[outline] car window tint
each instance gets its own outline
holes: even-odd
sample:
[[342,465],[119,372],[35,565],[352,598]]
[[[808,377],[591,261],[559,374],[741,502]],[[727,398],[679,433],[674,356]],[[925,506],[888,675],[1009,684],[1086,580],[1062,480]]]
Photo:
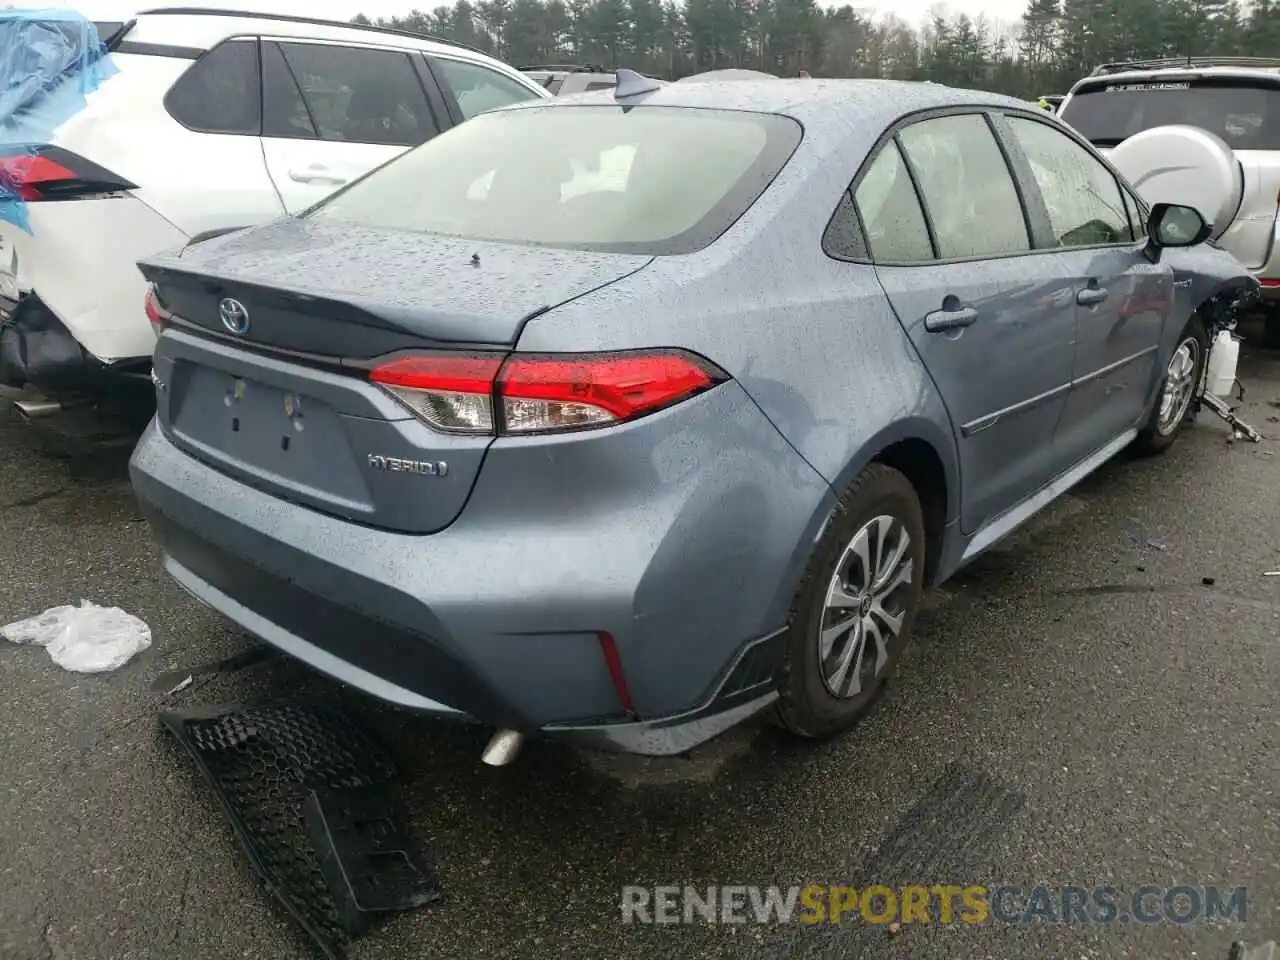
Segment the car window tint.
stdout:
[[934,255],[925,219],[909,173],[897,145],[891,140],[880,152],[860,182],[855,192],[857,210],[866,232],[867,242],[871,256],[878,261],[912,262],[932,260]]
[[915,172],[937,241],[941,259],[991,256],[1030,250],[1029,232],[1014,183],[1002,152],[984,117],[976,115],[957,115],[925,120],[905,128],[898,136]]
[[1117,180],[1097,158],[1065,134],[1047,124],[1018,117],[1008,117],[1015,138],[1030,162],[1032,172],[1046,204],[1057,245],[1068,247],[1102,245],[1132,242],[1135,238],[1130,228],[1130,218]]
[[846,259],[862,259],[868,256],[857,213],[850,193],[846,190],[842,193],[840,201],[826,229],[823,239],[823,248],[825,252],[834,257]]
[[406,146],[419,145],[438,133],[424,90],[408,55],[398,52],[319,44],[284,43],[281,48],[321,138],[327,140]]
[[444,58],[435,58],[433,62],[446,85],[450,88],[465,119],[469,119],[480,113],[514,103],[531,99],[536,95],[526,87],[494,70],[475,64]]
[[318,134],[292,73],[278,44],[271,42],[263,42],[262,50],[263,117],[262,132],[264,137],[307,139],[316,139]]
[[261,127],[258,52],[256,40],[237,40],[226,41],[209,51],[188,69],[173,86],[165,100],[168,111],[177,121],[192,130],[209,133],[257,135]]
[[307,217],[380,229],[423,232],[475,240],[608,252],[676,255],[704,248],[732,226],[767,189],[799,143],[804,131],[793,119],[775,114],[685,107],[619,106],[611,103],[567,108],[546,105],[484,113],[384,166],[310,210]]
[[585,92],[595,91],[605,89],[610,89],[616,86],[615,82],[611,81],[594,81],[588,83],[585,88]]

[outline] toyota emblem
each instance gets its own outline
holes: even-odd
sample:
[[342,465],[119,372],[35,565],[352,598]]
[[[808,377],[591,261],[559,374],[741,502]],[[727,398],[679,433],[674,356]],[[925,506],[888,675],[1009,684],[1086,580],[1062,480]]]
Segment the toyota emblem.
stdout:
[[245,306],[235,299],[227,298],[221,301],[219,305],[219,316],[224,327],[233,334],[244,334],[249,329],[249,315]]

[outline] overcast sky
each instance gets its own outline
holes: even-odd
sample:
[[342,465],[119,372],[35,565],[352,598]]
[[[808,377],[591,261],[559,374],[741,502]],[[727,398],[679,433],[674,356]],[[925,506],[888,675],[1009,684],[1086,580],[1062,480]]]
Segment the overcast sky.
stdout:
[[[371,0],[215,0],[205,3],[158,0],[154,3],[120,0],[62,0],[92,19],[120,19],[126,11],[160,5],[185,6],[213,6],[229,9],[253,9],[266,11],[296,13],[335,19],[348,19],[360,11],[373,18],[407,13],[416,6],[429,10],[452,0]],[[966,12],[972,15],[984,14],[992,21],[1017,21],[1025,7],[1025,0],[947,0],[941,5],[953,13]],[[923,21],[932,7],[940,5],[934,0],[817,0],[821,5],[834,6],[847,1],[862,9],[891,11],[916,26]],[[57,6],[57,0],[44,0],[40,2],[13,0],[13,6],[32,7]]]

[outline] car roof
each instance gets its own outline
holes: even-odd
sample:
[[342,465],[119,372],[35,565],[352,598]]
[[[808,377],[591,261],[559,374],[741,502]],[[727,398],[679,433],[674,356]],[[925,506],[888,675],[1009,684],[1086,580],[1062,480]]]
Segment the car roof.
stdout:
[[[787,115],[806,125],[839,116],[842,120],[883,128],[901,115],[937,107],[972,105],[1031,109],[1026,102],[1009,96],[924,82],[860,79],[773,78],[763,79],[714,80],[696,83],[668,82],[647,93],[627,98],[628,104],[748,111]],[[518,104],[503,108],[513,110],[541,107],[563,108],[578,105],[615,103],[614,90],[601,90]]]
[[[134,24],[127,37],[131,41],[189,46],[208,49],[225,39],[239,34],[266,33],[276,36],[352,42],[433,53],[456,54],[464,51],[467,58],[488,63],[501,63],[475,48],[438,37],[430,37],[383,27],[297,15],[192,6],[143,9],[124,19]],[[504,72],[513,69],[503,64]]]
[[1280,59],[1270,58],[1232,57],[1206,58],[1127,62],[1104,64],[1074,84],[1072,90],[1090,86],[1148,80],[1154,77],[1206,76],[1254,79],[1265,77],[1268,81],[1280,79]]

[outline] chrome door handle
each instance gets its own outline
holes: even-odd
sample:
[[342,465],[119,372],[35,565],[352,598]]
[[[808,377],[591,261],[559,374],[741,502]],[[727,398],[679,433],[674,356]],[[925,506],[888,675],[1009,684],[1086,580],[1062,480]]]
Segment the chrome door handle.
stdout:
[[924,319],[925,329],[930,332],[942,332],[967,327],[971,325],[978,319],[979,313],[977,309],[972,307],[961,307],[950,310],[944,309],[932,312],[926,315]]
[[1107,299],[1108,292],[1105,288],[1091,287],[1087,287],[1077,292],[1076,301],[1079,305],[1086,306],[1093,306],[1101,303]]
[[323,168],[317,168],[313,167],[302,170],[289,170],[289,177],[297,183],[320,184],[339,186],[346,183],[347,179],[336,176]]

